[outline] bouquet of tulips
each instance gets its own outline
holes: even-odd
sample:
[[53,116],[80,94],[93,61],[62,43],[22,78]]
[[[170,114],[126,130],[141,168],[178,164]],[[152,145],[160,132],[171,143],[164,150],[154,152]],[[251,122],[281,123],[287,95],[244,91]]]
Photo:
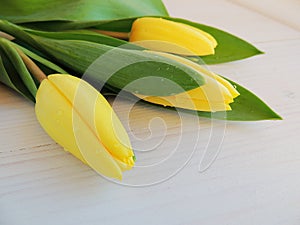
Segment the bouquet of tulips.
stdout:
[[98,172],[106,176],[121,179],[123,171],[130,169],[134,166],[135,158],[127,133],[110,105],[100,92],[104,88],[114,92],[125,91],[135,98],[161,106],[175,107],[196,111],[199,116],[230,120],[247,121],[277,119],[282,119],[256,96],[248,90],[234,82],[208,70],[204,65],[223,63],[254,56],[263,53],[249,43],[220,29],[178,18],[170,17],[161,0],[130,0],[126,1],[114,0],[109,1],[97,0],[63,0],[57,1],[33,0],[29,6],[26,1],[16,0],[11,1],[2,0],[0,11],[0,81],[35,103],[37,119],[48,134],[58,143],[75,156]]

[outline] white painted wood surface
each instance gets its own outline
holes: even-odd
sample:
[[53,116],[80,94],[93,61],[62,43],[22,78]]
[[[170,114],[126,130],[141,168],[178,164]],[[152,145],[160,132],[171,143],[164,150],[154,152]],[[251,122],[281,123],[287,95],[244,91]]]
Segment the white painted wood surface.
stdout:
[[[300,123],[300,75],[300,32],[292,20],[289,24],[288,17],[281,21],[278,11],[262,7],[267,0],[255,1],[249,6],[250,1],[236,0],[229,1],[221,0],[208,1],[200,0],[164,0],[171,15],[190,19],[219,27],[242,37],[252,42],[267,54],[240,61],[211,67],[211,69],[233,79],[252,90],[283,116],[284,121],[239,122],[230,122],[226,123],[204,119],[195,122],[195,117],[186,115],[180,118],[173,112],[140,106],[135,107],[131,115],[131,130],[133,135],[144,140],[144,146],[136,139],[133,144],[138,148],[150,147],[159,142],[164,135],[161,131],[164,125],[168,128],[160,150],[143,153],[138,153],[138,166],[149,165],[164,159],[174,147],[179,137],[183,137],[184,145],[177,149],[174,157],[156,166],[143,168],[139,167],[125,174],[124,183],[138,185],[156,182],[169,176],[188,160],[188,164],[177,174],[164,182],[143,187],[132,187],[113,183],[96,174],[92,170],[64,151],[45,134],[35,119],[34,105],[0,84],[0,225],[66,225],[89,224],[114,225],[153,225],[162,224],[185,225],[300,225],[300,141],[299,137]],[[205,172],[199,172],[199,163],[207,144],[209,153],[215,153],[220,145],[220,153],[216,161]],[[299,1],[273,1],[285,8],[299,8]],[[194,149],[195,135],[199,130],[200,140],[189,162],[189,157]],[[120,116],[124,113],[128,102],[124,101],[118,105]],[[151,121],[153,115],[159,116],[166,122],[163,125],[159,118]],[[180,124],[183,120],[185,124],[183,134],[180,129]],[[152,136],[147,126],[151,122]]]

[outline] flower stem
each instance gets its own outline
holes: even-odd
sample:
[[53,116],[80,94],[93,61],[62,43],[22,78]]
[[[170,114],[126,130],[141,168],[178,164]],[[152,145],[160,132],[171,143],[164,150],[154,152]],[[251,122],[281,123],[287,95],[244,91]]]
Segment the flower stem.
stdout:
[[109,31],[102,30],[92,29],[92,31],[105,35],[120,39],[127,40],[129,39],[129,33],[125,32],[121,32]]
[[4,32],[0,31],[0,37],[4,38],[8,40],[13,40],[14,38],[14,37]]
[[[41,83],[42,81],[43,80],[47,78],[47,75],[31,60],[22,50],[17,47],[15,47],[16,50],[22,59],[26,67],[37,80]],[[0,38],[3,38],[9,41],[11,41],[15,38],[14,37],[4,32],[0,31]]]
[[45,79],[47,79],[47,75],[30,59],[27,55],[23,53],[20,49],[16,48],[16,49],[23,61],[27,68],[30,72],[40,83]]

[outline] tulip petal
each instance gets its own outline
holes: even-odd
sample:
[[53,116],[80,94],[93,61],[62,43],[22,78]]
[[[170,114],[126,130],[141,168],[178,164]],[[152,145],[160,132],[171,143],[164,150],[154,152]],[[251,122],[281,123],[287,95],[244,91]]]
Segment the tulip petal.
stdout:
[[[190,28],[195,30],[196,32],[200,32],[202,34],[208,39],[209,39],[213,47],[216,48],[218,44],[215,38],[210,34],[204,31],[192,26],[190,26]],[[186,24],[180,23],[178,23],[184,25],[182,26],[187,26]]]
[[179,56],[174,55],[166,53],[157,52],[156,54],[170,58],[189,66],[197,71],[202,74],[205,79],[206,83],[199,87],[185,92],[170,96],[153,96],[135,95],[146,101],[167,106],[177,107],[182,108],[200,111],[207,111],[211,112],[220,111],[227,111],[232,109],[229,104],[233,102],[235,97],[236,97],[240,94],[238,92],[231,84],[221,77],[209,71],[200,65]]
[[[201,56],[214,54],[214,49],[217,44],[216,40],[210,35],[193,27],[188,25],[167,20],[160,18],[143,17],[145,18],[140,18],[134,21],[130,35],[129,42],[137,42],[134,44],[140,45],[144,47],[152,50],[168,52],[185,55],[197,55]],[[150,41],[156,41],[155,44]],[[162,42],[159,44],[156,42],[158,41]]]
[[[95,131],[101,140],[101,141],[107,148],[110,153],[122,161],[124,158],[131,157],[135,154],[133,154],[128,136],[123,126],[111,107],[104,97],[95,89],[91,88],[90,84],[79,79],[73,76],[67,75],[70,79],[65,79],[65,77],[60,75],[58,76],[53,76],[47,78],[53,82],[54,82],[61,92],[64,92],[66,97],[69,101],[74,102],[73,107],[78,111],[80,111],[88,125]],[[62,88],[67,85],[69,87],[67,90]],[[79,93],[83,92],[84,92],[84,95],[80,94]]]
[[[51,75],[41,83],[36,98],[37,102],[35,107],[37,118],[45,130],[55,141],[82,161],[86,163],[96,171],[106,176],[121,179],[123,170],[130,169],[134,163],[132,158],[133,154],[131,148],[129,139],[125,130],[107,101],[93,88],[87,83],[75,77],[68,75]],[[117,142],[118,148],[115,147]],[[101,132],[97,131],[101,128]],[[104,135],[105,131],[108,134]],[[98,117],[103,119],[97,119]]]
[[189,93],[185,92],[184,94],[169,96],[149,96],[135,95],[138,97],[144,100],[145,101],[165,106],[175,107],[192,110],[209,112],[222,111],[227,111],[231,110],[231,107],[227,104],[223,102],[217,102],[211,103],[207,101],[198,99],[189,94]]

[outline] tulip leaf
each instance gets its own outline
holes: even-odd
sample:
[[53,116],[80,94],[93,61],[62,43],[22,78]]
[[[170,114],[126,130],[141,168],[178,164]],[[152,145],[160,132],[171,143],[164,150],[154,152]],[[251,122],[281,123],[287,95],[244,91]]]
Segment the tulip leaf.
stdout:
[[[272,120],[282,120],[282,117],[275,112],[264,102],[254,94],[245,88],[241,86],[234,82],[227,79],[232,85],[235,85],[240,94],[230,105],[232,109],[231,111],[210,112],[198,111],[197,113],[199,117],[222,120],[235,121],[249,121]],[[146,101],[141,100],[141,103],[148,105],[148,104],[155,105],[159,107],[163,107],[164,109],[177,110],[172,107],[167,107]],[[138,97],[131,94],[123,95],[123,97],[129,100],[137,101]],[[195,114],[194,111],[186,109],[181,109],[188,113]],[[108,88],[112,91],[118,93],[118,90],[113,88]]]
[[68,73],[58,66],[48,60],[21,46],[17,44],[3,38],[0,38],[0,81],[16,91],[28,99],[34,102],[38,84],[36,82],[28,70],[19,54],[16,49],[18,49],[33,60],[46,74],[61,73]]
[[[148,95],[159,95],[163,96],[182,92],[182,90],[190,90],[204,84],[204,79],[200,74],[191,68],[175,61],[152,53],[142,51],[123,49],[86,41],[76,40],[57,40],[34,36],[32,36],[37,43],[41,46],[43,51],[54,59],[58,63],[62,64],[67,68],[76,72],[81,75],[85,73],[88,68],[89,75],[93,80],[106,82],[110,85],[120,89],[124,88],[128,91]],[[141,80],[150,76],[154,77],[161,78],[160,83],[156,80],[149,83],[149,79],[143,82],[139,82],[135,85],[125,86],[134,81]],[[178,85],[170,85],[170,80]],[[97,65],[93,62],[97,60]],[[99,60],[104,54],[105,56]]]
[[[204,62],[207,64],[215,64],[234,61],[243,59],[263,53],[254,46],[249,43],[248,42],[229,33],[213,27],[202,24],[197,23],[187,20],[179,18],[174,18],[166,16],[160,16],[166,19],[186,24],[198,28],[211,34],[217,40],[218,44],[215,50],[215,55],[204,56],[200,58],[191,56],[190,59],[201,64]],[[128,32],[130,31],[132,23],[137,17],[130,16],[129,18],[118,19],[110,20],[105,20],[85,21],[81,20],[77,21],[49,21],[45,23],[35,23],[30,25],[36,28],[46,30],[54,30],[77,29],[89,28],[93,27],[98,29],[115,31]],[[100,40],[99,37],[89,37],[86,40],[92,41],[90,40],[96,41],[105,44],[115,46],[119,42],[116,40],[107,38],[107,39]],[[67,34],[58,34],[58,38],[63,38]],[[73,38],[80,37],[80,34],[73,34]],[[81,34],[87,38],[86,36],[91,36],[91,34]]]
[[40,31],[31,29],[27,29],[25,28],[24,30],[29,33],[43,37],[61,40],[82,40],[87,41],[104,44],[112,46],[118,46],[126,44],[128,42],[118,39],[105,35],[100,34],[92,31],[86,30],[74,30],[70,31],[70,30],[63,32],[52,32]]
[[128,42],[127,41],[115,38],[95,32],[96,31],[86,30],[72,30],[57,32],[51,32],[41,31],[25,28],[23,28],[27,33],[32,34],[43,37],[55,39],[60,40],[80,40],[92,42],[107,45],[116,47],[120,47],[128,49],[144,50],[145,49],[141,47]]
[[10,87],[16,91],[19,91],[17,92],[21,93],[18,89],[14,84],[11,79],[7,73],[7,72],[4,65],[2,58],[3,58],[3,53],[2,55],[0,51],[0,81]]
[[[80,77],[96,59],[103,55],[109,56],[100,68],[96,68],[93,73],[94,80],[105,82],[108,75],[110,75],[109,71],[115,70],[117,65],[122,65],[119,71],[114,71],[114,75],[107,81],[111,86],[115,86],[120,89],[125,88],[132,92],[148,95],[169,95],[193,89],[204,84],[204,80],[201,75],[191,68],[175,61],[149,52],[133,50],[129,50],[118,48],[89,41],[77,40],[72,40],[46,38],[41,36],[37,36],[40,32],[30,33],[23,28],[5,21],[0,21],[0,28],[4,31],[10,34],[46,55],[58,63],[65,66],[68,70],[73,71]],[[141,83],[141,79],[145,78],[151,76],[161,78],[160,82],[148,79]],[[128,86],[125,85],[138,80],[139,84]],[[171,85],[170,81],[174,82],[178,85]],[[83,39],[87,38],[86,35]],[[47,35],[51,35],[49,32]]]
[[[193,26],[209,33],[217,40],[218,44],[215,50],[215,54],[213,55],[198,57],[199,56],[193,57],[195,56],[186,57],[200,64],[206,63],[207,64],[216,64],[234,61],[243,59],[264,53],[258,49],[254,46],[248,42],[227,32],[221,30],[213,27],[178,18],[167,17],[163,17],[163,18],[177,22],[184,23]],[[99,29],[104,30],[108,30],[122,32],[130,32],[131,26],[133,22],[136,18],[129,18],[127,19],[115,20],[103,22],[104,21],[81,22],[83,21],[73,22],[48,22],[47,25],[39,23],[32,25],[35,28],[41,29],[45,29],[45,27],[50,30],[80,29],[93,27]]]
[[22,95],[26,98],[32,101],[34,101],[34,96],[30,93],[19,76],[13,65],[2,50],[1,45],[0,47],[0,81],[9,87],[13,89]]
[[[38,64],[43,67],[47,70],[52,71],[52,73],[59,73],[66,74],[69,72],[67,72],[63,69],[57,65],[46,59],[31,51],[26,48],[23,47],[19,45],[14,45],[21,50],[24,53],[28,56]],[[48,74],[52,74],[50,73],[45,73]],[[44,69],[43,71],[45,72]]]
[[60,40],[82,40],[102,44],[118,47],[121,47],[129,49],[143,50],[145,49],[141,47],[120,39],[115,38],[105,35],[99,33],[95,31],[87,30],[70,30],[58,32],[53,32],[30,29],[22,26],[17,25],[5,20],[0,20],[0,30],[12,35],[13,36],[18,38],[17,41],[21,40],[36,47],[38,44],[30,35],[35,35],[48,38]]
[[[264,53],[258,49],[254,46],[248,42],[227,32],[221,30],[213,27],[178,18],[164,17],[166,19],[186,24],[200,29],[212,35],[217,40],[218,44],[215,50],[215,54],[213,55],[198,57],[187,57],[196,62],[202,65],[204,61],[207,64],[216,64],[234,61],[243,59]],[[95,24],[94,26],[98,28],[98,29],[109,30],[124,32],[129,32],[132,24],[135,18],[131,18],[127,19],[111,21],[109,23]],[[67,25],[71,28],[75,28],[76,26],[72,27],[71,24]],[[66,25],[61,24],[62,28]],[[80,25],[77,23],[77,27]],[[81,23],[81,28],[83,28],[82,25]]]
[[[197,87],[204,82],[202,76],[189,68],[173,60],[143,51],[137,50],[116,48],[112,46],[120,46],[127,42],[88,31],[48,32],[36,31],[20,27],[5,21],[0,21],[0,29],[16,37],[18,41],[23,42],[21,50],[27,55],[42,65],[50,69],[61,73],[66,72],[57,65],[61,65],[81,77],[88,70],[91,80],[98,82],[103,82],[108,78],[106,87],[111,87],[115,90],[125,89],[130,92],[148,95],[162,96],[167,95],[172,95],[183,91],[169,87],[165,82],[142,82],[130,87],[125,86],[131,82],[150,76],[155,76],[164,80],[171,80],[187,91]],[[281,117],[273,111],[260,99],[248,90],[232,81],[229,80],[237,89],[241,94],[231,105],[233,111],[208,113],[209,112],[198,112],[199,116],[212,118],[241,121],[249,121],[273,119],[281,119]],[[35,89],[33,80],[27,70],[12,44],[7,41],[1,41],[0,52],[0,80],[24,95],[28,98],[33,99]],[[217,40],[219,44],[215,55],[202,57],[203,61],[208,64],[226,62],[245,58],[262,53],[250,44],[230,34],[212,27],[180,19],[172,18],[168,18],[172,20],[192,25],[212,34]],[[90,24],[98,25],[98,28],[114,28],[114,30],[124,31],[130,28],[133,19],[127,19],[111,21],[105,21],[108,23],[100,23],[93,21]],[[107,77],[112,70],[126,62],[131,62],[127,66],[121,67],[111,77]],[[104,55],[109,52],[104,62],[100,61],[100,65],[92,65],[93,62]],[[188,57],[192,60],[202,64],[201,60],[197,61],[200,57]],[[193,79],[186,79],[186,75],[190,76]]]
[[232,85],[236,87],[240,94],[237,98],[235,98],[234,102],[230,105],[232,109],[231,111],[226,111],[226,113],[222,112],[216,112],[212,113],[206,112],[198,112],[198,116],[224,120],[243,121],[247,121],[270,120],[281,120],[282,118],[270,108],[270,107],[254,94],[245,88],[238,84],[228,79],[227,79]]
[[[93,21],[56,21],[36,22],[22,23],[22,26],[33,29],[37,30],[48,31],[62,31],[73,30],[90,29],[90,28],[94,29],[110,31],[124,32],[126,33],[130,32],[132,24],[138,17],[128,17],[130,18],[112,20],[108,20],[102,21],[103,20]],[[161,17],[165,17],[163,16],[158,16]]]
[[1,45],[0,43],[2,50],[7,56],[11,63],[12,62],[17,73],[20,74],[20,77],[23,82],[32,95],[33,96],[35,96],[37,91],[37,89],[36,84],[31,75],[27,69],[21,57],[15,48],[12,46],[11,42],[2,38],[1,41]]
[[68,21],[66,22],[75,21],[102,21],[104,22],[112,20],[143,16],[167,16],[168,14],[161,0],[127,0],[124,5],[124,1],[116,0],[103,1],[95,0],[54,0],[50,1],[46,0],[33,0],[29,1],[19,0],[2,0],[0,10],[0,19],[5,19],[15,23],[41,22],[50,21]]
[[[234,99],[234,102],[230,104],[232,111],[208,112],[198,111],[197,113],[199,117],[203,117],[208,118],[221,120],[238,121],[249,121],[272,120],[282,120],[281,116],[272,110],[269,106],[253,93],[242,86],[224,77],[222,77],[231,83],[239,92],[241,95]],[[130,93],[123,92],[122,97],[128,100],[131,100],[135,102],[140,98]],[[159,107],[163,107],[164,109],[177,110],[172,107],[167,107],[146,101],[140,99],[142,103],[148,105],[148,104],[155,105]],[[112,95],[112,93],[118,93],[121,91],[113,87],[106,86],[108,95]],[[185,109],[181,109],[187,112],[192,112],[192,114],[195,114],[195,111]]]
[[[228,62],[243,59],[263,53],[255,47],[249,43],[229,33],[213,27],[189,21],[184,19],[176,18],[165,18],[173,21],[183,23],[200,29],[210,34],[217,40],[218,44],[215,50],[215,55],[204,56],[200,58],[207,64],[215,64]],[[199,57],[190,57],[195,61],[199,60]],[[202,63],[204,62],[199,62]]]

